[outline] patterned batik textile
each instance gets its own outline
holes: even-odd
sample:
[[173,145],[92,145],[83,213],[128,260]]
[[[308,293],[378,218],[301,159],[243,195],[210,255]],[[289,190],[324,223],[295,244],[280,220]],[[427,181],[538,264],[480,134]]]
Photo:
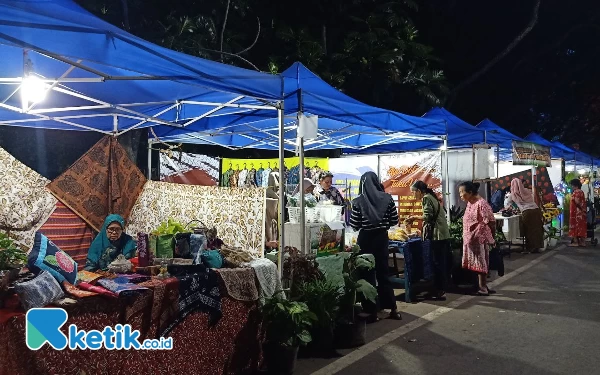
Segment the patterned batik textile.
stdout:
[[251,268],[222,268],[217,271],[223,282],[228,294],[228,296],[234,299],[244,301],[255,301],[259,299],[259,294],[256,283],[256,278],[254,270]]
[[149,239],[149,235],[145,233],[138,233],[137,237],[137,241],[138,263],[138,267],[146,267],[150,265],[150,258]]
[[124,294],[130,292],[143,290],[147,290],[147,288],[132,283],[126,278],[122,277],[118,277],[113,279],[102,279],[98,281],[98,285],[99,285],[118,295]]
[[281,280],[278,274],[277,267],[273,262],[264,258],[256,259],[248,263],[243,264],[243,266],[253,268],[259,283],[260,289],[259,293],[261,303],[264,303],[265,298],[271,298],[276,293],[282,291],[282,287]]
[[148,181],[132,211],[126,233],[135,234],[139,232],[148,233],[170,218],[183,223],[187,223],[194,219],[209,223],[217,229],[219,236],[227,245],[237,247],[249,252],[254,257],[262,257],[264,244],[265,201],[266,189],[262,188],[247,189],[239,188],[225,188],[187,185]]
[[17,245],[24,250],[29,250],[33,245],[35,233],[46,221],[54,210],[57,201],[45,187],[50,182],[45,178],[19,161],[2,148],[0,149],[0,231],[7,232]]
[[38,231],[42,233],[66,253],[82,268],[85,266],[88,251],[93,239],[93,230],[84,220],[59,201],[56,204],[56,208],[45,223]]
[[100,230],[106,216],[110,214],[118,214],[127,219],[133,206],[143,187],[146,180],[143,174],[129,158],[125,150],[113,136],[105,136],[66,171],[47,186],[51,192],[61,201],[86,221],[96,231]]
[[200,272],[176,277],[179,281],[179,311],[173,322],[162,332],[161,336],[166,336],[191,313],[197,311],[207,312],[210,316],[209,320],[211,325],[215,325],[222,316],[221,307],[221,297],[219,287],[219,278],[217,272],[206,269],[206,272]]

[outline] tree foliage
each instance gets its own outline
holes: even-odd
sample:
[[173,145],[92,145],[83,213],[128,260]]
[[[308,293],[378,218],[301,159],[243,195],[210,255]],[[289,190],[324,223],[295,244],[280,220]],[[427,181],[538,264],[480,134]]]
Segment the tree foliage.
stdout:
[[177,0],[167,2],[156,0],[79,0],[80,4],[99,16],[145,39],[178,51],[247,68],[277,73],[282,71],[298,60],[331,84],[358,99],[374,105],[419,114],[431,106],[440,104],[448,92],[445,77],[432,48],[419,41],[419,34],[412,20],[419,10],[414,0],[309,0],[302,2],[263,0],[209,0],[205,1]]

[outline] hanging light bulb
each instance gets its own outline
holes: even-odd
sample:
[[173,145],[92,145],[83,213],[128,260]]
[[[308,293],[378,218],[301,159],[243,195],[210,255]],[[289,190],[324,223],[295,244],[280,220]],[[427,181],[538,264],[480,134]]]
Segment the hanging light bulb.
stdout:
[[23,78],[21,86],[21,92],[23,100],[29,103],[38,103],[44,100],[46,96],[48,90],[48,86],[41,80],[37,76],[30,75]]

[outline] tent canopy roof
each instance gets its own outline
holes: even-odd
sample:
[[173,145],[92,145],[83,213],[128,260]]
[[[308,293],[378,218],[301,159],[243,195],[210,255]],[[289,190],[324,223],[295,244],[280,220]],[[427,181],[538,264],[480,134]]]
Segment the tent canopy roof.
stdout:
[[[144,127],[157,124],[172,125],[184,114],[191,119],[214,109],[219,104],[228,103],[227,107],[219,107],[220,114],[261,107],[274,107],[273,102],[281,98],[283,83],[282,77],[239,68],[187,55],[149,43],[97,18],[70,0],[36,1],[14,0],[0,0],[0,94],[0,125],[8,125],[73,130],[92,130],[119,133],[134,127]],[[35,76],[47,84],[37,83],[37,88],[47,92],[46,99],[36,104],[22,102],[20,89],[23,77]]]
[[[304,141],[306,150],[317,148],[347,148],[359,150],[378,145],[426,139],[436,136],[441,139],[445,132],[445,123],[441,120],[409,116],[399,113],[366,105],[344,94],[324,81],[300,63],[295,63],[283,72],[284,90],[285,136],[287,148],[293,150],[296,146],[296,132],[299,112],[309,116],[318,116],[319,135],[317,139]],[[233,147],[251,147],[273,149],[277,147],[278,135],[278,122],[271,111],[255,110],[239,114],[207,118],[183,129],[178,129],[161,126],[155,128],[156,135],[163,141],[194,143],[213,143]]]

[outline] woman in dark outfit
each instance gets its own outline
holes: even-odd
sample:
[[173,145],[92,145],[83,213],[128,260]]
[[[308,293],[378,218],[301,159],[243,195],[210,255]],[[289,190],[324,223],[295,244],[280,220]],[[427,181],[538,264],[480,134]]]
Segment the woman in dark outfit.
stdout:
[[375,267],[379,304],[382,309],[391,309],[389,318],[400,320],[401,316],[397,311],[396,301],[393,288],[389,279],[389,269],[388,228],[398,224],[398,213],[392,197],[386,193],[376,174],[372,172],[367,172],[361,177],[358,197],[352,201],[350,224],[355,230],[360,230],[357,241],[362,253],[371,254],[375,257]]

